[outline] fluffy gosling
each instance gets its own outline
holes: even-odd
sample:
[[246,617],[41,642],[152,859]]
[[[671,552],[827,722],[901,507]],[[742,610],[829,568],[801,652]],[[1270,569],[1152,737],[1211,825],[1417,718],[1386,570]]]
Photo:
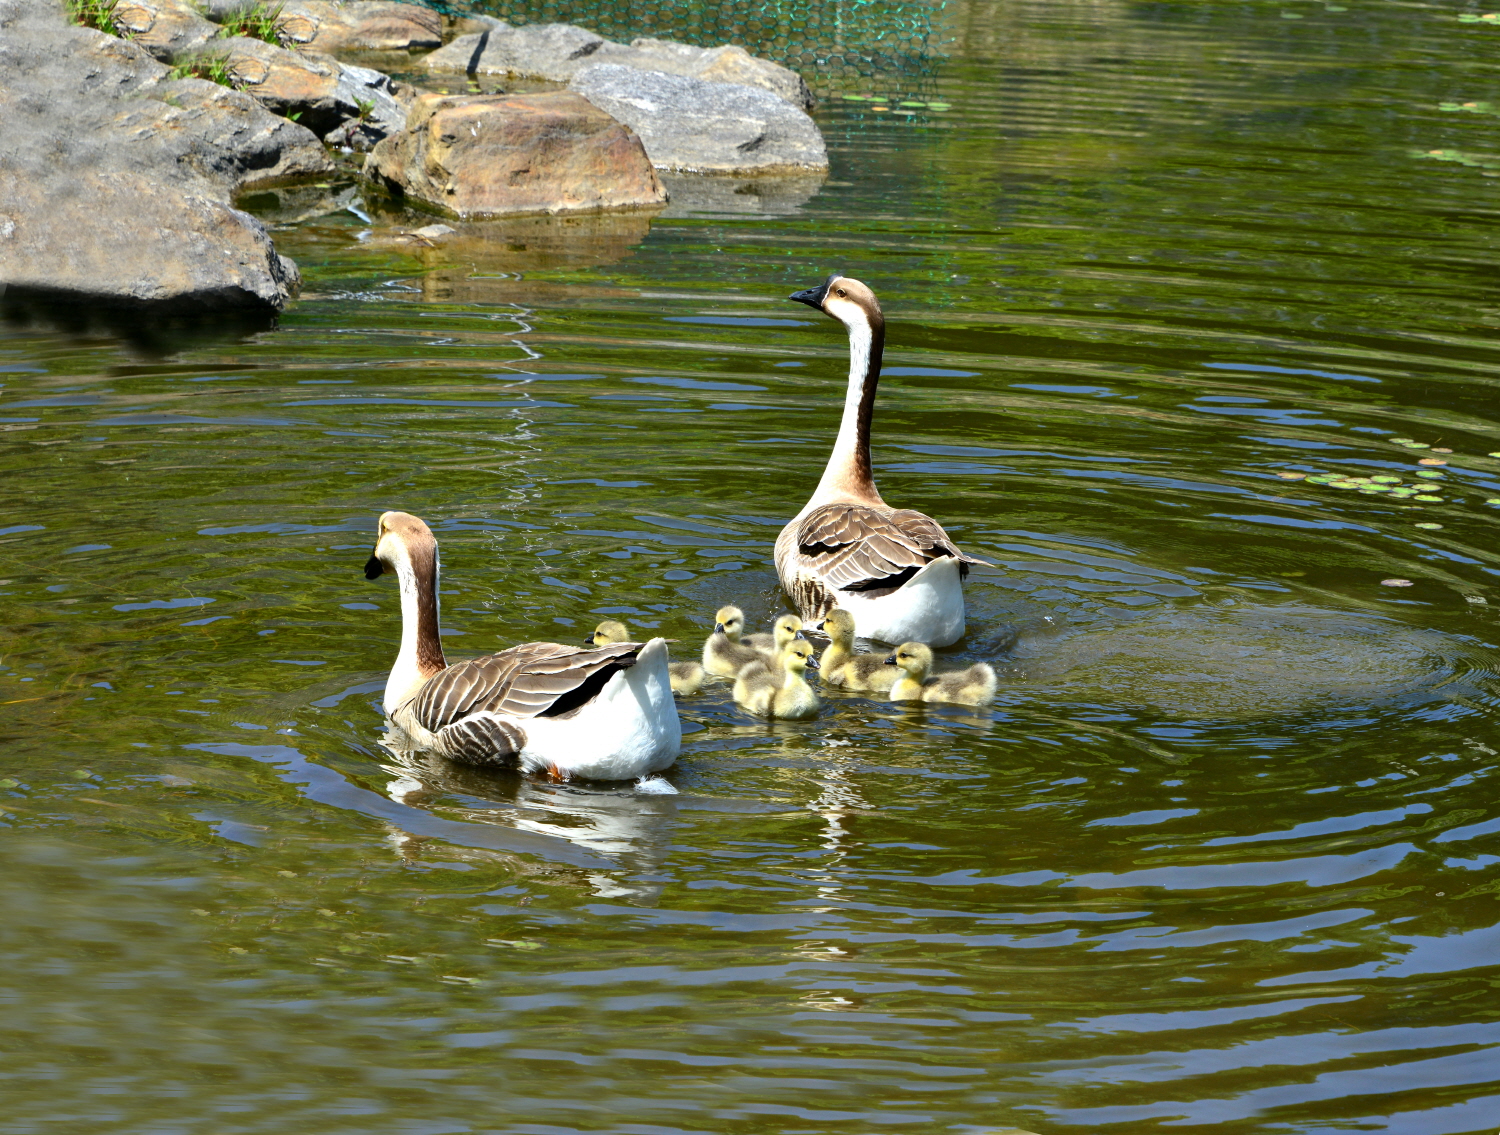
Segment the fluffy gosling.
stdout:
[[859,654],[854,652],[855,618],[845,609],[835,608],[816,627],[830,637],[830,644],[820,656],[820,674],[823,682],[853,691],[887,693],[899,677],[897,668],[886,665],[886,654]]
[[735,701],[744,709],[763,717],[795,720],[813,718],[819,710],[819,697],[807,683],[804,675],[806,670],[820,668],[810,643],[803,639],[793,639],[770,665],[763,660],[746,665],[737,676],[733,693]]
[[[695,661],[669,662],[669,681],[674,694],[681,696],[691,696],[699,693],[705,674],[704,667]],[[593,633],[584,639],[584,645],[600,647],[616,643],[631,641],[629,629],[622,621],[606,620],[598,625]]]
[[892,701],[915,700],[977,706],[988,705],[996,693],[997,679],[992,667],[985,663],[976,663],[965,670],[930,676],[933,659],[932,651],[927,645],[917,642],[907,642],[898,647],[885,661],[901,673],[891,688]]
[[793,614],[784,614],[775,621],[772,633],[756,633],[744,636],[742,641],[748,643],[772,660],[795,638],[805,638],[803,631],[804,624],[798,616]]
[[761,660],[764,656],[755,647],[740,640],[744,624],[743,611],[732,605],[719,608],[715,616],[716,624],[713,632],[705,642],[702,657],[702,666],[707,673],[734,679],[745,665]]

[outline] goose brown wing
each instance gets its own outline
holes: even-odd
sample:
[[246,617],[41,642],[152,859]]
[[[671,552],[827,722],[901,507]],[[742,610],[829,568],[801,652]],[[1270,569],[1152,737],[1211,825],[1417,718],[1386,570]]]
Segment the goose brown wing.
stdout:
[[893,510],[854,505],[828,505],[808,513],[797,530],[797,547],[805,566],[829,587],[841,591],[863,592],[898,588],[930,562],[945,556],[958,558],[966,575],[967,564],[985,562],[963,554],[935,520],[915,510]]
[[435,732],[476,713],[487,712],[518,718],[553,716],[570,711],[590,700],[613,674],[634,665],[642,643],[621,643],[595,648],[536,642],[519,645],[493,655],[457,663],[438,673],[423,685],[413,704],[413,714],[424,727]]

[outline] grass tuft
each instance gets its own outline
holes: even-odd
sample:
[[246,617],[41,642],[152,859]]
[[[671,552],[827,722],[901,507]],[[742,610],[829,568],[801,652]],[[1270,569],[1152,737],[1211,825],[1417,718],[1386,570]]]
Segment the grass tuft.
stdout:
[[[287,41],[280,28],[283,4],[278,3],[273,6],[260,0],[250,7],[234,12],[224,20],[219,36],[227,38],[242,37],[257,39],[276,46],[288,46]],[[104,2],[104,0],[92,0],[92,2]]]
[[114,12],[119,0],[66,0],[67,11],[73,23],[123,38],[124,34],[115,22]]
[[202,55],[177,63],[169,73],[169,79],[200,78],[234,89],[239,89],[244,85],[232,69],[227,55]]

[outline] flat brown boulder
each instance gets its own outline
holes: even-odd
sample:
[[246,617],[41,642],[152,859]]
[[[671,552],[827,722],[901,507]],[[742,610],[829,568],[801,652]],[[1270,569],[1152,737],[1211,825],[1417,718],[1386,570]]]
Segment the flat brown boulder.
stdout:
[[120,0],[113,10],[113,18],[118,28],[160,61],[172,62],[181,56],[200,50],[220,32],[219,26],[209,20],[188,0]]
[[217,51],[225,55],[230,71],[246,92],[275,113],[293,118],[322,138],[351,121],[365,122],[381,137],[401,129],[406,119],[406,106],[396,97],[396,88],[387,75],[371,69],[344,64],[321,52],[286,49],[254,38],[236,37],[218,41]]
[[470,219],[525,214],[560,214],[660,207],[668,198],[638,137],[631,130],[575,93],[559,91],[524,95],[421,95],[413,103],[405,131],[380,142],[365,161],[365,176],[393,193],[452,216]]
[[341,3],[330,0],[292,0],[283,6],[277,24],[278,31],[287,42],[309,47],[323,53],[398,51],[438,48],[442,43],[442,18],[435,10],[419,5],[369,0]]

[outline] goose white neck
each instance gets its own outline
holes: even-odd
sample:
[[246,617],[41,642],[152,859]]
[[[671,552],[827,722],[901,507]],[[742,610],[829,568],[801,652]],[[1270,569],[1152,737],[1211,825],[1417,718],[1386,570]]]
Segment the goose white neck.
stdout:
[[869,446],[875,396],[880,373],[884,334],[883,319],[871,317],[862,307],[846,302],[835,308],[831,302],[827,309],[848,327],[850,348],[850,373],[841,425],[826,467],[810,505],[847,497],[878,504],[883,503],[873,480]]
[[397,657],[388,677],[384,698],[384,707],[388,713],[405,701],[431,676],[446,667],[439,634],[438,586],[440,570],[435,548],[429,562],[414,563],[408,549],[402,545],[393,559],[399,583],[402,614],[402,638]]

